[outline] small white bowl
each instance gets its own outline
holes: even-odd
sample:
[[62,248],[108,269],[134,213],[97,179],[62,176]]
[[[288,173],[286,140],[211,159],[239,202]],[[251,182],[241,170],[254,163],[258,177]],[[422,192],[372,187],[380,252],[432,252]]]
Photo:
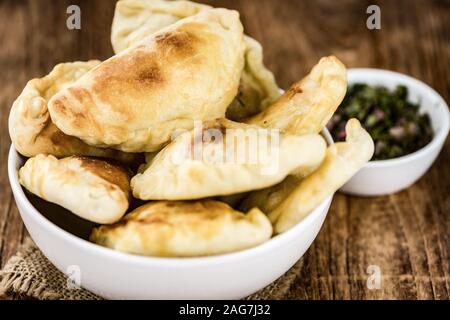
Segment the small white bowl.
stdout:
[[381,85],[393,90],[398,85],[403,85],[407,87],[409,92],[408,100],[420,104],[420,112],[429,114],[434,134],[432,141],[420,150],[405,156],[388,160],[372,161],[366,165],[346,184],[339,190],[348,194],[367,196],[376,196],[394,193],[409,187],[424,175],[436,159],[444,144],[450,128],[450,115],[448,107],[443,98],[433,89],[421,81],[405,75],[391,71],[376,69],[350,69],[348,73],[349,85],[357,83],[365,83],[371,85]]
[[[12,190],[20,213],[26,227],[34,241],[48,259],[63,273],[80,272],[81,286],[105,298],[112,299],[241,299],[267,286],[286,272],[299,260],[312,243],[321,228],[330,206],[332,200],[331,196],[327,199],[303,220],[290,230],[273,238],[267,242],[254,248],[224,255],[194,258],[164,258],[136,256],[111,250],[86,241],[92,225],[63,209],[32,196],[26,196],[18,180],[18,171],[24,160],[11,146],[8,162],[8,173]],[[328,132],[322,133],[329,144],[333,142]]]

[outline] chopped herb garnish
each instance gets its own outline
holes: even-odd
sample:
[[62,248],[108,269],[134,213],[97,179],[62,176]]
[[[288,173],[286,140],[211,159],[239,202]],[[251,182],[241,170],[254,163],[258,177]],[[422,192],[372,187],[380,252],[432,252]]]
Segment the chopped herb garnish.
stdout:
[[349,89],[343,102],[327,126],[336,142],[345,140],[345,124],[350,118],[357,117],[375,141],[375,152],[373,160],[379,160],[390,159],[406,155],[416,151],[428,144],[432,139],[433,134],[428,114],[419,114],[419,104],[412,103],[408,101],[408,89],[404,86],[397,86],[396,90],[390,91],[384,87],[376,87],[363,84],[354,84]]

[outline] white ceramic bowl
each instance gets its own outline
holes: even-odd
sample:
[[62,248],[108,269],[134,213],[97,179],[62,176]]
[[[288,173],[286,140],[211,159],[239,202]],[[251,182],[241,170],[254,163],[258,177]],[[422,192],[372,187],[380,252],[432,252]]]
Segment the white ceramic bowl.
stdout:
[[430,167],[437,157],[445,142],[450,128],[450,115],[448,107],[443,98],[434,90],[424,83],[418,80],[402,74],[390,71],[377,69],[350,69],[348,73],[349,85],[356,83],[366,83],[370,85],[381,85],[393,90],[398,85],[403,85],[407,87],[409,91],[409,101],[421,103],[420,111],[429,114],[434,134],[433,140],[425,147],[411,154],[390,160],[372,161],[366,165],[346,184],[342,187],[340,191],[350,194],[368,196],[375,196],[394,193],[404,189],[410,186],[423,176]]
[[[268,285],[282,275],[299,260],[312,243],[319,231],[327,214],[332,198],[331,196],[297,225],[288,231],[257,247],[239,252],[217,256],[194,258],[164,258],[136,256],[107,249],[85,240],[92,225],[61,208],[24,193],[18,181],[18,170],[24,161],[11,146],[8,162],[8,172],[11,186],[19,211],[28,231],[37,245],[49,260],[61,271],[67,274],[79,270],[81,286],[103,297],[111,299],[239,299],[247,296]],[[332,144],[332,140],[328,132],[324,132],[325,138]]]

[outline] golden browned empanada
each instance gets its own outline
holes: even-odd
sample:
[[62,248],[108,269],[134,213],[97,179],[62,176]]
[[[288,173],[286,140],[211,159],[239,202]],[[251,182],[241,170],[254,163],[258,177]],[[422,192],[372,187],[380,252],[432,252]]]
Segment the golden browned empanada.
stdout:
[[337,143],[329,147],[324,161],[317,170],[302,180],[286,198],[274,209],[267,213],[274,226],[275,233],[281,233],[287,230],[296,224],[327,198],[340,188],[344,184],[362,167],[373,157],[374,147],[373,141],[369,134],[362,128],[358,120],[350,119],[346,126],[346,141]]
[[69,210],[80,217],[96,223],[109,224],[118,221],[125,213],[129,206],[129,201],[131,197],[129,181],[130,183],[131,174],[128,170],[121,166],[105,160],[93,158],[73,156],[59,160],[51,155],[39,155],[29,159],[19,171],[19,181],[27,190],[45,200],[59,205]]
[[171,135],[178,129],[192,129],[194,120],[208,120],[223,117],[227,107],[236,95],[244,63],[243,58],[244,45],[243,38],[243,29],[238,12],[224,9],[212,9],[182,20],[154,34],[135,47],[130,48],[107,60],[89,72],[75,83],[55,95],[49,102],[49,110],[53,121],[63,132],[75,136],[92,145],[113,148],[129,152],[147,152],[159,150],[171,139]]
[[[345,94],[347,85],[345,66],[335,57],[321,58],[319,64],[314,67],[310,74],[301,81],[295,84],[276,102],[264,112],[246,121],[247,122],[270,128],[274,127],[292,134],[302,134],[320,132],[341,102]],[[271,212],[292,192],[303,178],[318,168],[311,168],[311,172],[295,172],[277,185],[265,189],[254,191],[248,194],[240,205],[240,209],[245,210],[256,206],[265,212]]]
[[184,18],[198,14],[202,11],[212,9],[210,6],[189,1],[144,0],[121,0],[116,2],[116,7],[111,32],[111,43],[116,54],[136,45],[144,39],[163,28],[175,23]]
[[261,113],[247,120],[246,123],[258,125],[267,128],[277,128],[287,133],[294,134],[319,133],[325,126],[344,98],[347,90],[347,76],[346,67],[334,56],[321,58],[319,62],[305,78],[299,82],[293,85],[274,103]]
[[105,149],[89,146],[78,138],[66,135],[53,124],[50,118],[47,107],[48,100],[61,90],[72,84],[87,72],[99,64],[101,61],[94,60],[86,62],[81,62],[63,63],[56,66],[47,76],[29,81],[23,91],[14,103],[10,112],[9,121],[9,131],[11,139],[17,151],[27,157],[31,157],[41,154],[51,154],[58,157],[64,157],[74,155],[81,155],[114,158],[127,162],[133,160],[134,155],[122,153],[115,150]]
[[[202,11],[211,10],[211,6],[188,1],[146,0],[123,0],[117,1],[111,36],[111,41],[116,54],[139,43],[148,36],[182,19],[196,14]],[[272,73],[265,66],[263,60],[263,50],[260,44],[252,38],[245,36],[245,65],[240,82],[238,95],[227,109],[226,117],[237,122],[260,112],[275,101],[280,95],[278,86]]]
[[252,38],[244,36],[246,46],[245,55],[245,66],[241,77],[238,94],[231,104],[227,109],[226,118],[237,121],[242,121],[265,110],[268,106],[275,102],[280,96],[280,91],[274,77],[273,73],[266,68],[263,61],[263,50],[261,44]]
[[298,186],[301,180],[294,175],[290,175],[283,180],[283,181],[276,185],[263,189],[254,191],[244,196],[244,200],[242,198],[239,206],[239,210],[246,211],[252,208],[256,207],[265,212],[269,213],[273,211],[282,201],[286,199],[289,194]]
[[257,209],[252,209],[246,214],[234,210],[223,202],[210,200],[191,202],[152,202],[138,208],[126,216],[116,224],[109,226],[102,226],[93,230],[90,240],[96,243],[119,251],[148,256],[179,257],[188,257],[214,255],[232,252],[256,246],[270,239],[272,232],[272,225],[266,216]]
[[224,119],[204,123],[203,127],[181,134],[170,144],[154,157],[131,181],[133,195],[137,198],[144,200],[186,200],[217,196],[222,196],[264,188],[280,182],[291,172],[309,171],[323,160],[326,149],[326,143],[320,135],[314,134],[299,136],[281,134],[276,130],[272,131]]

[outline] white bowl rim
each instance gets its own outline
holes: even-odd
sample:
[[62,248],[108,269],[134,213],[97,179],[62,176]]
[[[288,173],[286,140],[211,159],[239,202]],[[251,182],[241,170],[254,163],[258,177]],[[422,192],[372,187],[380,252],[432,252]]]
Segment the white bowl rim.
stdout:
[[[134,264],[142,266],[162,266],[170,268],[187,267],[185,266],[193,267],[206,264],[213,265],[228,263],[243,259],[249,259],[262,253],[273,250],[284,243],[290,243],[290,240],[299,235],[297,230],[311,227],[313,222],[331,203],[334,194],[330,196],[302,220],[289,230],[270,239],[264,243],[254,247],[234,252],[219,255],[200,257],[192,257],[180,258],[162,257],[142,256],[118,251],[95,244],[72,234],[56,225],[41,214],[31,203],[26,196],[19,182],[17,170],[15,169],[16,161],[19,155],[12,144],[8,156],[8,173],[11,187],[18,202],[30,213],[30,217],[50,232],[57,239],[63,238],[77,246],[94,254],[112,259],[121,260]],[[325,130],[323,133],[327,139],[331,139],[331,135]]]
[[[433,150],[439,147],[439,145],[445,141],[450,129],[450,112],[447,104],[440,94],[431,87],[422,81],[407,75],[397,72],[383,69],[371,68],[350,68],[348,71],[348,75],[353,74],[362,74],[383,75],[387,75],[395,77],[401,82],[406,85],[409,83],[422,87],[429,92],[429,95],[433,96],[439,104],[444,112],[442,113],[443,124],[442,128],[438,133],[434,135],[432,140],[424,147],[412,153],[396,158],[384,160],[374,160],[367,163],[363,168],[375,168],[400,165],[407,162],[414,161],[424,156]],[[360,82],[364,84],[364,81]]]

